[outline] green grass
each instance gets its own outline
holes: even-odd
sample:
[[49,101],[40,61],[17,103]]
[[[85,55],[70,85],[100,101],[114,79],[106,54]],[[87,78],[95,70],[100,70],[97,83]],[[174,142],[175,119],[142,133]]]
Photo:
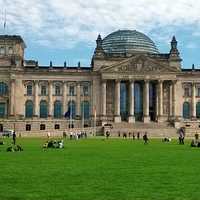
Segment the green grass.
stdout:
[[[5,151],[7,145],[0,146],[0,200],[92,200],[174,200],[196,200],[200,198],[200,177],[199,173],[200,167],[200,149],[191,148],[188,140],[184,146],[178,145],[176,140],[170,143],[163,143],[158,140],[151,140],[149,145],[144,145],[142,141],[137,141],[117,139],[101,140],[103,139],[92,139],[76,141],[65,141],[65,149],[51,149],[44,151],[41,147],[45,139],[18,139],[18,143],[23,144],[24,152],[9,153]],[[6,143],[10,142],[7,138]]]

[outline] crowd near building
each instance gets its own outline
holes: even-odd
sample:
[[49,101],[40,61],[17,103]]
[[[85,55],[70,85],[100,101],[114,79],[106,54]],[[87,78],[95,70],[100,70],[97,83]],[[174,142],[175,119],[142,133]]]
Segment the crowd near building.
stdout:
[[173,37],[169,46],[169,52],[165,53],[160,53],[154,42],[149,37],[142,33],[135,30],[119,30],[110,34],[103,39],[100,34],[96,41],[96,47],[91,62],[91,66],[83,67],[80,62],[75,66],[68,66],[66,61],[62,66],[55,66],[51,60],[48,66],[41,66],[36,60],[27,60],[23,57],[26,44],[20,36],[10,35],[0,35],[0,131],[7,129],[14,129],[18,132],[25,132],[62,131],[72,128],[91,127],[95,126],[102,127],[106,124],[123,124],[123,126],[134,127],[136,123],[155,124],[169,123],[171,126],[178,127],[184,126],[192,128],[199,128],[200,124],[200,71],[193,66],[190,68],[182,67],[181,63],[182,59],[179,53],[176,38]]

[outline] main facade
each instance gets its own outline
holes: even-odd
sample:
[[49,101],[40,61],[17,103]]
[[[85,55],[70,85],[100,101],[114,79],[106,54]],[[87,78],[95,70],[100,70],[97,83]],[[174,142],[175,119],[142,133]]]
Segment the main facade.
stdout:
[[181,60],[177,46],[177,42],[175,37],[172,38],[171,47],[168,53],[160,53],[152,40],[144,34],[134,30],[120,30],[110,34],[102,40],[100,34],[96,41],[96,46],[90,67],[82,67],[79,62],[77,67],[67,66],[66,61],[62,67],[54,66],[52,62],[47,66],[40,66],[37,61],[24,59],[24,51],[26,46],[23,40],[20,36],[12,36],[4,35],[0,36],[0,131],[7,129],[14,129],[18,132],[25,133],[25,132],[62,131],[71,128],[92,127],[96,126],[101,127],[107,124],[122,124],[132,129],[137,123],[152,124],[163,124],[167,123],[175,127],[185,126],[195,129],[199,128],[200,120],[200,72],[194,66],[190,69],[185,69],[181,67]]

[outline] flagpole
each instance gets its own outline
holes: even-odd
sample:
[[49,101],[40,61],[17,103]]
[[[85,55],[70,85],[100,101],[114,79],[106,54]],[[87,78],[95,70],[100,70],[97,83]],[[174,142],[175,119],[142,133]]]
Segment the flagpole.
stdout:
[[6,27],[7,23],[6,25],[7,21],[7,17],[6,6],[6,0],[4,2],[5,7],[4,14],[3,18],[4,16],[3,28],[4,32],[4,36],[6,33]]

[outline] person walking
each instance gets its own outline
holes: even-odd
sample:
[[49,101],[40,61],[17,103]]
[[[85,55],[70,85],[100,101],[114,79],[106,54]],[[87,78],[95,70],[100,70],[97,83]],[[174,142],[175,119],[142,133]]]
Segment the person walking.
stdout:
[[140,137],[140,132],[137,132],[137,138],[139,141]]
[[16,134],[14,130],[12,137],[13,139],[13,143],[15,146],[16,142]]
[[145,132],[145,134],[143,136],[144,144],[148,144],[148,139],[149,141],[147,134],[147,132]]

